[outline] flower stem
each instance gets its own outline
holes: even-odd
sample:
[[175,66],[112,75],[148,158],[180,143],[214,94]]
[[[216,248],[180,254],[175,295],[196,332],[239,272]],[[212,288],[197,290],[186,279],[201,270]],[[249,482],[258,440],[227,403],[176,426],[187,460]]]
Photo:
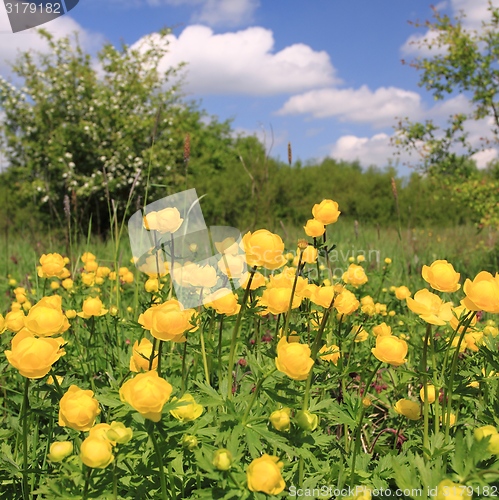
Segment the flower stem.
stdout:
[[146,425],[147,430],[153,444],[158,463],[160,480],[161,488],[161,500],[168,500],[165,474],[162,456],[154,431],[154,424],[151,422],[147,422]]
[[288,309],[286,314],[284,326],[282,332],[282,336],[286,335],[287,339],[289,336],[288,330],[289,322],[291,314],[293,300],[295,293],[301,265],[302,261],[303,250],[300,250],[299,258],[291,291]]
[[28,421],[27,417],[29,405],[29,399],[28,395],[29,387],[29,378],[25,378],[22,408],[22,419],[23,441],[23,477],[22,481],[23,489],[23,500],[29,500],[31,497],[31,493],[29,488],[28,473],[27,469],[28,467]]
[[208,366],[206,351],[204,337],[204,333],[202,330],[200,334],[200,339],[202,356],[205,375],[207,385],[210,386],[210,376]]
[[257,383],[253,392],[252,397],[248,406],[245,412],[242,421],[242,425],[244,426],[246,424],[249,413],[255,402],[258,396],[259,391],[265,380],[276,371],[277,367],[275,367],[260,379]]
[[228,370],[228,378],[227,391],[228,399],[232,399],[232,392],[233,380],[232,371],[234,366],[234,362],[237,339],[237,335],[240,327],[241,321],[246,305],[252,281],[257,268],[255,265],[250,271],[250,275],[241,306],[241,307],[237,316],[235,325],[232,334],[229,357]]
[[422,363],[423,385],[423,393],[424,397],[423,414],[424,418],[423,425],[423,453],[425,461],[429,460],[428,459],[427,451],[429,448],[429,412],[428,389],[427,360],[428,343],[431,336],[431,324],[428,323],[427,325],[422,354]]

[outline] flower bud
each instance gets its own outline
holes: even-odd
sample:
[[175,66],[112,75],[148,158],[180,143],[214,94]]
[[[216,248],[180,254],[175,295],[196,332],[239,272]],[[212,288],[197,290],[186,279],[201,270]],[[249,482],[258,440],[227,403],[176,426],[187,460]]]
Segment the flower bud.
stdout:
[[301,410],[296,413],[295,417],[295,421],[298,427],[303,430],[308,431],[312,431],[316,429],[319,421],[318,416],[306,410]]
[[230,469],[233,461],[233,457],[230,451],[226,449],[219,449],[214,453],[212,463],[215,468],[222,471],[226,471]]
[[192,435],[184,435],[181,442],[182,447],[187,450],[192,451],[196,448],[198,444],[198,440],[196,436]]
[[68,456],[72,454],[73,450],[73,444],[68,441],[58,441],[51,444],[50,449],[50,453],[49,451],[48,457],[51,462],[60,462]]
[[290,408],[284,408],[275,411],[270,415],[269,419],[273,427],[277,430],[282,432],[286,432],[290,430]]

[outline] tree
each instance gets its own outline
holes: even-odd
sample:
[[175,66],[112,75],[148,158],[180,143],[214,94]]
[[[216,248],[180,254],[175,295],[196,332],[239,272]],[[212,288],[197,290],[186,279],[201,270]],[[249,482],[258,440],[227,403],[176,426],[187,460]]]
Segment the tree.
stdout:
[[[405,150],[418,154],[418,166],[424,171],[439,178],[452,196],[466,203],[470,212],[470,216],[482,226],[487,225],[499,226],[499,182],[485,172],[478,171],[473,160],[473,155],[499,144],[499,10],[489,3],[489,19],[483,23],[479,31],[467,30],[463,25],[463,15],[452,20],[434,9],[434,22],[427,21],[425,25],[434,36],[429,36],[417,43],[421,49],[436,49],[431,56],[416,59],[411,65],[422,72],[419,84],[432,92],[436,100],[442,100],[446,95],[461,94],[469,101],[469,111],[454,114],[449,117],[447,126],[441,128],[430,119],[423,123],[413,122],[406,118],[399,122],[393,141],[400,151]],[[473,144],[469,137],[469,125],[487,119],[491,122],[488,135],[482,138],[479,144]]]

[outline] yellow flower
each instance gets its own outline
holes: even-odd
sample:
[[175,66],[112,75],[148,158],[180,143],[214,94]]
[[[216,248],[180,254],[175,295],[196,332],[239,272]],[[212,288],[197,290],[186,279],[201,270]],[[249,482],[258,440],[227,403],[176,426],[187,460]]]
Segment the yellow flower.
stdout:
[[338,360],[340,357],[340,351],[338,345],[323,345],[319,351],[319,355],[322,360],[331,362],[335,365],[337,365]]
[[282,408],[271,413],[269,420],[273,427],[277,430],[281,432],[288,432],[290,429],[290,408]]
[[318,425],[319,421],[318,415],[314,414],[307,410],[300,410],[296,412],[295,419],[296,425],[301,429],[307,431],[312,431],[316,429]]
[[435,325],[444,325],[452,319],[452,303],[443,303],[441,298],[426,289],[422,289],[414,294],[414,299],[407,297],[406,301],[409,309],[420,316],[420,318],[429,323]]
[[270,270],[274,270],[281,267],[286,263],[286,259],[283,255],[284,248],[284,244],[281,238],[276,234],[272,233],[265,229],[261,229],[253,233],[249,232],[243,236],[242,243],[246,256],[246,261],[249,266],[262,266]]
[[325,227],[323,223],[315,219],[309,219],[304,227],[305,233],[310,237],[315,237],[315,238],[319,237],[323,235],[325,231]]
[[357,325],[353,325],[351,331],[351,333],[354,337],[354,341],[357,342],[363,342],[368,339],[369,333],[361,326]]
[[357,256],[357,262],[365,262],[366,258],[365,260],[365,255],[361,254]]
[[217,265],[221,272],[227,276],[232,279],[240,279],[245,270],[245,260],[243,255],[234,255],[225,253],[219,261]]
[[60,284],[56,281],[54,281],[50,283],[50,285],[51,289],[55,291],[56,290],[60,288]]
[[277,495],[283,491],[286,486],[281,474],[283,463],[279,461],[279,457],[275,456],[269,456],[268,454],[264,454],[261,458],[254,459],[248,467],[247,472],[247,481],[249,490],[255,492],[262,492],[271,495]]
[[9,363],[17,369],[22,376],[33,379],[43,378],[50,370],[52,366],[61,356],[65,355],[65,351],[60,346],[65,343],[62,339],[44,338],[36,338],[26,329],[21,329],[13,338],[11,344],[13,350],[6,350],[5,354]]
[[40,257],[39,261],[41,265],[37,268],[38,272],[38,276],[41,278],[46,278],[55,277],[62,278],[64,274],[65,263],[63,258],[60,254],[56,253],[52,253],[50,254],[44,254]]
[[[266,288],[261,296],[258,300],[259,305],[267,308],[264,314],[270,313],[275,315],[283,313],[288,311],[292,290],[291,288]],[[295,294],[292,300],[292,309],[299,307],[302,299]]]
[[73,319],[77,316],[77,312],[74,310],[68,310],[65,312],[65,316],[69,319]]
[[462,286],[459,284],[460,274],[455,271],[453,265],[446,260],[436,260],[429,266],[424,265],[422,269],[422,275],[425,281],[427,281],[433,289],[443,292],[455,292]]
[[[170,410],[171,415],[178,420],[183,422],[195,420],[201,415],[203,411],[203,406],[195,402],[194,397],[190,394],[186,393],[176,402],[181,403],[188,403],[173,410]],[[171,401],[173,401],[177,398],[175,398]]]
[[89,260],[84,266],[84,270],[87,272],[96,272],[99,266],[96,260]]
[[360,304],[354,294],[348,290],[344,289],[335,299],[334,306],[340,314],[347,315],[351,314],[357,310]]
[[343,274],[342,279],[345,283],[350,284],[356,288],[364,284],[368,281],[368,277],[366,276],[365,271],[363,267],[355,264],[350,264],[346,272]]
[[[132,355],[130,359],[130,363],[129,367],[130,371],[136,372],[140,372],[141,370],[148,371],[153,345],[147,338],[143,338],[140,343],[136,340],[133,347]],[[157,355],[159,351],[154,351],[154,358],[152,364],[152,370],[157,370],[158,360]]]
[[277,356],[275,359],[276,366],[278,370],[284,373],[291,378],[295,380],[305,380],[307,377],[314,363],[311,357],[311,351],[308,345],[302,344],[295,342],[288,343],[286,337],[282,337],[277,346]]
[[412,294],[408,287],[404,286],[400,286],[400,287],[395,288],[395,295],[398,300],[403,300],[412,295]]
[[217,470],[226,471],[230,469],[233,461],[233,457],[230,451],[224,448],[215,451],[213,456],[212,463]]
[[94,424],[97,416],[100,412],[99,403],[94,397],[93,391],[89,390],[83,390],[75,385],[71,385],[60,401],[59,420],[59,426],[66,426],[79,431],[89,431]]
[[139,316],[138,322],[145,328],[149,330],[154,337],[160,340],[170,340],[176,342],[183,342],[186,340],[184,334],[188,331],[195,328],[191,321],[195,313],[194,309],[182,309],[180,303],[175,299],[171,299],[157,306],[151,307],[144,313]]
[[419,404],[409,400],[401,399],[395,404],[394,408],[397,413],[406,417],[411,420],[417,420],[421,417],[420,406]]
[[123,423],[114,421],[111,423],[106,435],[109,441],[121,444],[126,444],[132,439],[133,435],[133,429],[126,427]]
[[96,256],[90,252],[86,251],[81,257],[82,262],[85,264],[88,262],[96,260]]
[[175,207],[171,208],[166,208],[157,212],[155,211],[149,213],[143,218],[144,226],[147,230],[155,230],[161,233],[173,233],[177,231],[185,220],[180,217],[180,211]]
[[15,333],[19,332],[25,325],[24,320],[25,322],[25,316],[23,310],[13,310],[6,314],[5,318],[4,327],[9,330]]
[[231,316],[239,313],[241,306],[238,302],[237,294],[226,288],[221,288],[214,293],[210,295],[206,298],[205,307],[209,307],[215,309],[218,314],[224,314],[227,316]]
[[438,484],[437,489],[437,494],[434,500],[462,500],[471,499],[472,495],[467,488],[460,484],[455,483],[448,479],[445,479]]
[[374,356],[380,361],[385,362],[394,366],[400,366],[406,362],[405,356],[407,355],[408,347],[407,343],[401,339],[391,335],[389,336],[378,336],[376,339],[376,347],[371,350]]
[[391,327],[389,326],[384,322],[379,325],[373,327],[373,334],[375,337],[390,336],[392,333]]
[[217,250],[220,254],[233,255],[237,255],[239,252],[239,245],[234,237],[226,237],[223,241],[214,243]]
[[[450,426],[454,426],[456,421],[456,416],[453,412],[452,414],[451,412],[449,422]],[[446,425],[447,419],[446,415],[444,412],[443,415],[440,416],[440,422],[442,425]]]
[[[435,386],[430,384],[427,385],[428,403],[430,404],[434,403],[436,398]],[[424,386],[423,386],[420,391],[420,397],[423,402],[425,401],[424,396]]]
[[[255,272],[253,277],[250,288],[250,290],[255,290],[261,287],[265,286],[267,280],[264,275],[259,272]],[[240,278],[239,283],[240,287],[244,290],[246,289],[249,281],[250,273],[246,271]]]
[[338,219],[341,212],[338,209],[338,203],[332,200],[326,199],[319,204],[315,204],[312,209],[312,213],[315,219],[325,225],[328,225],[337,222]]
[[50,297],[44,297],[34,306],[30,309],[29,313],[25,319],[25,327],[34,334],[42,337],[61,334],[70,328],[70,326],[67,318],[62,311],[62,300],[60,296],[55,295]]
[[96,276],[95,278],[95,273],[82,273],[81,276],[82,282],[87,286],[92,286],[95,284]]
[[112,452],[112,446],[109,441],[96,437],[89,436],[82,442],[80,452],[80,458],[85,465],[92,468],[106,468],[114,459]]
[[5,321],[4,317],[0,314],[0,334],[2,334],[6,329]]
[[99,297],[95,298],[88,297],[90,298],[85,299],[82,308],[82,312],[78,313],[78,317],[79,316],[83,318],[88,319],[93,316],[99,317],[104,315],[109,311],[103,307],[103,304]]
[[497,428],[491,425],[487,425],[478,428],[474,430],[474,436],[477,441],[481,441],[484,437],[495,435],[499,434]]
[[144,287],[147,292],[150,293],[154,293],[159,291],[162,287],[162,284],[161,286],[158,278],[149,278],[145,283]]
[[499,273],[496,273],[494,277],[489,273],[485,271],[481,271],[471,282],[468,278],[464,284],[463,289],[466,296],[463,302],[466,308],[472,311],[482,310],[491,313],[499,313]]
[[64,289],[69,291],[70,290],[73,288],[74,284],[73,280],[70,278],[65,278],[61,283]]
[[145,418],[157,422],[161,419],[162,410],[164,405],[169,399],[173,388],[166,380],[158,376],[157,371],[150,371],[136,375],[133,379],[126,381],[120,389],[120,399],[129,404]]
[[318,256],[318,250],[309,244],[303,251],[303,254],[299,248],[297,254],[299,257],[300,253],[302,257],[302,262],[310,264],[314,264],[317,260]]
[[49,453],[47,456],[52,463],[60,462],[73,453],[73,444],[69,441],[56,441],[51,444]]
[[390,265],[392,263],[392,259],[388,257],[384,259],[384,262],[388,265]]

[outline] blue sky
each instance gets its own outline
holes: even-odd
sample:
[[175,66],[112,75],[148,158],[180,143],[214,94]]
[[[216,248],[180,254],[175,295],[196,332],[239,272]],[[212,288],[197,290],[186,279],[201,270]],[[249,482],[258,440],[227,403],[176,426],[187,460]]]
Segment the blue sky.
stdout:
[[[273,135],[272,155],[285,161],[288,140],[292,145],[295,159],[306,161],[328,157],[360,161],[363,166],[374,164],[383,168],[394,155],[389,140],[398,115],[420,120],[428,118],[443,122],[450,113],[466,111],[469,106],[464,96],[451,96],[447,101],[435,103],[431,95],[417,86],[418,72],[400,62],[422,55],[410,42],[428,34],[422,29],[417,29],[407,21],[431,19],[430,1],[421,0],[208,0],[81,0],[71,13],[45,25],[46,29],[60,36],[77,30],[86,49],[94,53],[103,42],[139,44],[149,35],[166,26],[173,28],[169,53],[161,67],[187,61],[185,93],[189,99],[197,100],[206,111],[222,120],[231,118],[235,131],[248,134],[256,133],[270,149]],[[8,20],[0,3],[0,76],[9,77],[6,61],[14,59],[17,50],[41,49],[35,33],[6,34]],[[487,15],[487,0],[448,0],[437,4],[439,10],[452,15],[464,10],[467,28],[476,28]],[[485,120],[470,129],[471,138],[477,140],[488,128]],[[476,157],[480,166],[498,154],[491,148]],[[409,172],[406,166],[398,165],[401,175]]]

